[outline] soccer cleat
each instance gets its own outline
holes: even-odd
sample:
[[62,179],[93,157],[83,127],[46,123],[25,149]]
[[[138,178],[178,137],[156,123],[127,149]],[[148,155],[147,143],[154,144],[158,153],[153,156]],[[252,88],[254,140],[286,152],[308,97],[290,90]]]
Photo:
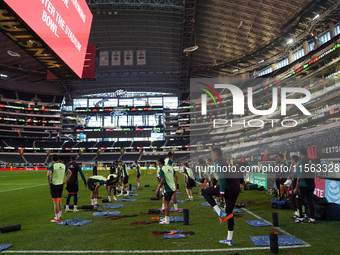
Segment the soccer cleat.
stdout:
[[165,212],[165,209],[161,209],[160,212],[163,212],[161,213]]
[[233,246],[233,241],[231,240],[226,239],[224,240],[220,240],[219,243],[228,245],[229,246]]
[[194,201],[194,199],[192,198],[189,200]]
[[294,219],[298,218],[299,217],[295,214],[289,218]]
[[315,219],[308,219],[308,223],[315,224]]
[[93,207],[100,207],[100,205],[98,204],[94,204]]
[[73,210],[71,209],[66,209],[65,212],[73,212]]
[[191,198],[188,198],[184,201],[192,201]]
[[111,202],[112,201],[110,197],[108,200],[108,202]]
[[290,221],[293,223],[302,223],[307,219],[305,218],[295,218],[297,219]]
[[80,212],[78,211],[80,210],[77,209],[73,210],[73,212]]
[[53,223],[61,222],[60,221],[60,219],[54,219],[50,221]]
[[227,216],[227,214],[222,210],[221,209],[219,217],[220,225],[222,225],[222,224],[225,220],[225,219]]
[[159,224],[170,224],[170,222],[168,221],[163,220],[165,221],[160,221]]
[[119,196],[123,196],[123,195],[122,193],[118,195],[117,196],[121,197]]
[[173,211],[176,213],[179,213],[180,211],[180,209],[178,209]]

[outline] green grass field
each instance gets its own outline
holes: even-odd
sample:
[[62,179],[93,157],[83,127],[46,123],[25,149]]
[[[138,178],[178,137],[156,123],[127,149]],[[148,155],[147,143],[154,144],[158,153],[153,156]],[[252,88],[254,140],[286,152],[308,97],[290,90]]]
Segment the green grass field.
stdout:
[[[0,226],[22,224],[22,230],[8,233],[0,234],[0,244],[14,244],[8,251],[35,251],[111,251],[156,250],[165,255],[164,250],[184,250],[181,254],[190,254],[192,250],[205,249],[229,249],[231,250],[196,252],[196,254],[232,254],[236,252],[243,254],[270,254],[270,250],[232,250],[240,248],[257,248],[250,240],[248,236],[268,235],[270,231],[275,231],[275,227],[251,227],[244,221],[257,219],[245,211],[244,217],[235,219],[234,240],[234,246],[230,247],[218,243],[218,240],[226,238],[227,224],[220,226],[217,216],[210,207],[203,207],[199,204],[206,201],[194,194],[195,201],[177,205],[181,208],[187,208],[190,212],[191,225],[185,226],[181,223],[172,223],[168,225],[151,224],[147,225],[129,226],[129,222],[140,221],[151,221],[151,215],[140,214],[140,212],[147,212],[149,208],[161,208],[161,201],[151,201],[150,198],[156,194],[150,190],[156,190],[156,180],[154,175],[141,176],[142,189],[138,191],[138,200],[134,202],[112,202],[125,204],[122,208],[113,210],[122,211],[122,215],[139,214],[133,218],[128,218],[112,221],[104,217],[92,217],[93,212],[80,210],[79,213],[63,213],[63,220],[79,217],[84,220],[94,220],[85,226],[62,226],[49,222],[54,216],[52,200],[49,193],[45,171],[14,171],[12,172],[0,172]],[[292,210],[279,210],[279,216],[280,228],[311,245],[311,247],[305,248],[280,249],[280,254],[321,254],[325,252],[329,254],[338,254],[340,246],[336,240],[340,234],[340,222],[332,222],[318,221],[315,225],[291,223],[289,218],[292,214]],[[238,197],[238,202],[254,201],[256,204],[246,205],[247,209],[266,220],[271,221],[270,196],[263,191],[245,191]],[[161,231],[171,229],[181,229],[185,231],[194,231],[195,235],[182,239],[174,240],[151,236],[152,231]],[[90,204],[90,191],[81,184],[79,193],[78,206]],[[212,242],[201,244],[193,244],[185,246],[178,246],[171,242],[201,242],[207,238],[212,238]],[[183,176],[179,173],[180,192],[180,200],[186,200]],[[99,190],[99,195],[104,197],[108,196],[102,186]],[[131,185],[136,185],[135,175],[130,175]],[[109,171],[98,171],[102,175],[107,176]],[[170,212],[170,216],[182,216],[182,214],[176,215]],[[62,198],[63,207],[66,199]],[[148,183],[150,187],[143,187]],[[65,190],[63,196],[68,195]],[[199,191],[198,187],[193,191]]]

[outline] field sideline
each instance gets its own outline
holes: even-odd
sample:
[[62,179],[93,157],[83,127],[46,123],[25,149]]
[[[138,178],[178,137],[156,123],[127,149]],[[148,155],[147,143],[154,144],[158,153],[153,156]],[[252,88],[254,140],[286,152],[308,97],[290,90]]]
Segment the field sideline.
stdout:
[[[92,220],[94,221],[82,227],[60,226],[50,222],[54,215],[52,201],[50,197],[46,177],[46,171],[13,171],[11,172],[0,172],[0,202],[1,206],[0,215],[0,226],[19,224],[23,225],[21,231],[0,234],[0,244],[13,244],[12,248],[2,252],[14,254],[18,251],[57,251],[61,253],[81,251],[77,254],[94,251],[92,254],[101,253],[108,251],[125,251],[125,252],[141,250],[163,254],[167,251],[179,250],[171,254],[232,254],[236,252],[243,254],[270,254],[270,251],[254,245],[250,240],[249,236],[268,235],[270,231],[275,231],[275,227],[252,227],[245,223],[246,220],[256,220],[255,216],[245,211],[243,218],[235,218],[234,246],[230,247],[219,244],[218,240],[225,239],[228,225],[220,226],[216,215],[210,207],[203,207],[199,204],[206,201],[194,194],[194,202],[178,203],[179,207],[189,209],[191,222],[189,226],[185,226],[181,223],[173,223],[169,225],[150,224],[130,227],[128,223],[136,221],[151,221],[151,216],[139,213],[146,212],[151,208],[161,208],[161,201],[151,201],[150,198],[156,194],[150,190],[156,190],[156,180],[154,175],[142,175],[141,180],[142,189],[138,191],[137,202],[113,202],[126,205],[115,211],[122,211],[122,215],[138,214],[137,217],[121,219],[113,221],[104,217],[94,217],[90,211],[82,211],[78,213],[63,213],[63,220],[79,217],[84,220]],[[279,216],[280,228],[311,245],[312,247],[280,249],[280,254],[323,254],[326,250],[328,254],[337,254],[340,247],[336,239],[340,234],[340,222],[333,222],[318,221],[315,225],[307,224],[294,224],[290,222],[291,210],[279,210]],[[263,191],[245,191],[238,197],[238,202],[255,201],[253,205],[246,205],[246,209],[266,220],[271,221],[270,196]],[[160,237],[151,236],[152,231],[162,231],[171,229],[181,229],[185,231],[194,231],[195,235],[189,236],[185,239],[167,240]],[[90,204],[90,192],[81,182],[80,187],[78,205]],[[184,246],[178,246],[171,242],[202,242],[207,238],[213,238],[212,242],[201,244],[195,244]],[[187,197],[185,193],[183,176],[179,173],[179,181],[181,193],[179,199],[184,201]],[[100,196],[107,197],[105,187],[100,187],[99,192]],[[130,179],[131,185],[136,185],[135,175],[131,174]],[[100,170],[99,174],[107,176],[109,171]],[[170,212],[170,216],[182,216],[182,214],[176,215]],[[189,250],[202,250],[193,253]],[[68,195],[65,190],[62,197]],[[87,173],[90,177],[90,171],[83,171]],[[63,206],[66,199],[62,198]],[[143,187],[148,183],[150,187]],[[198,192],[199,188],[193,190]]]

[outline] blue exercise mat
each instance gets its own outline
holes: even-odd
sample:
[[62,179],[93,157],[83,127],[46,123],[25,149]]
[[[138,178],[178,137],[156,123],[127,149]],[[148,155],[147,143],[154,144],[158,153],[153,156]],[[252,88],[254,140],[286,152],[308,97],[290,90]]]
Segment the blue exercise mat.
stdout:
[[13,245],[11,244],[8,244],[4,245],[0,245],[0,252],[3,250],[5,250],[11,247]]
[[112,212],[108,211],[104,211],[106,212],[95,212],[94,211],[93,216],[116,216],[121,214],[121,211],[110,211]]
[[[172,206],[170,209],[170,212],[174,212],[174,208]],[[178,208],[180,213],[181,212],[183,211],[183,208]],[[160,212],[162,209],[163,208],[159,208]]]
[[242,213],[245,212],[239,209],[235,208],[234,210],[233,208],[233,213]]
[[[170,222],[183,222],[184,221],[183,217],[179,216],[175,216],[177,217],[169,217]],[[160,221],[164,219],[164,217],[162,217],[161,216]],[[189,218],[189,223],[191,221]]]
[[249,220],[245,222],[252,226],[256,227],[269,226],[273,225],[268,222],[263,220],[264,219],[261,219],[257,220]]
[[181,239],[186,238],[186,235],[184,234],[175,234],[171,235],[163,235],[163,238],[166,239]]
[[177,198],[181,196],[180,195],[176,195]]
[[[303,245],[304,243],[295,237],[290,235],[280,236],[279,234],[278,239],[278,244],[279,246],[298,245]],[[270,246],[270,240],[269,236],[250,236],[251,241],[257,246]]]
[[137,199],[132,198],[129,198],[125,199],[119,199],[116,201],[123,202],[128,202],[137,201]]
[[[185,200],[177,200],[177,203],[185,203]],[[173,203],[173,201],[170,201],[170,203]]]
[[129,194],[129,196],[138,196],[138,194],[136,194],[132,193],[134,194]]
[[177,191],[176,194],[182,194],[182,192]]
[[[200,204],[203,206],[209,206],[211,205],[207,202],[203,203]],[[220,205],[220,203],[217,204]]]
[[122,207],[123,206],[125,205],[123,204],[109,204],[104,206],[101,208],[110,209],[117,209]]
[[93,206],[95,208],[102,206],[103,205],[98,204]]
[[202,196],[197,196],[200,198],[205,198]]
[[77,219],[72,219],[66,220],[55,224],[59,225],[63,225],[78,226],[82,226],[87,224],[93,221],[91,220],[82,220],[79,218],[75,218]]

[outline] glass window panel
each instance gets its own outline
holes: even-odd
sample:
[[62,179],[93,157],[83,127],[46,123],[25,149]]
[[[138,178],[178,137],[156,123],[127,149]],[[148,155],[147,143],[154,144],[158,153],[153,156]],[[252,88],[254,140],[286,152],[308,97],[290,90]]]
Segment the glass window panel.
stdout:
[[133,105],[134,107],[143,106],[148,106],[148,103],[147,98],[134,98],[133,101]]
[[133,99],[119,99],[119,106],[133,106]]
[[118,99],[108,99],[108,101],[104,102],[104,106],[107,107],[117,107],[118,105]]
[[118,125],[119,127],[126,126],[127,126],[128,120],[127,116],[118,116]]
[[155,97],[151,98],[148,98],[149,104],[151,106],[162,106],[163,104],[163,102],[162,97]]
[[85,107],[89,106],[87,104],[87,99],[75,99],[74,98],[73,103],[74,108],[79,107]]
[[134,125],[137,126],[144,126],[143,117],[141,116],[134,116]]
[[103,99],[97,98],[93,99],[89,99],[89,107],[95,107],[95,106],[98,102],[102,100]]
[[163,106],[164,108],[168,108],[173,109],[178,107],[178,98],[176,97],[164,97],[163,100]]
[[103,116],[91,116],[88,122],[87,127],[102,127],[102,120]]

